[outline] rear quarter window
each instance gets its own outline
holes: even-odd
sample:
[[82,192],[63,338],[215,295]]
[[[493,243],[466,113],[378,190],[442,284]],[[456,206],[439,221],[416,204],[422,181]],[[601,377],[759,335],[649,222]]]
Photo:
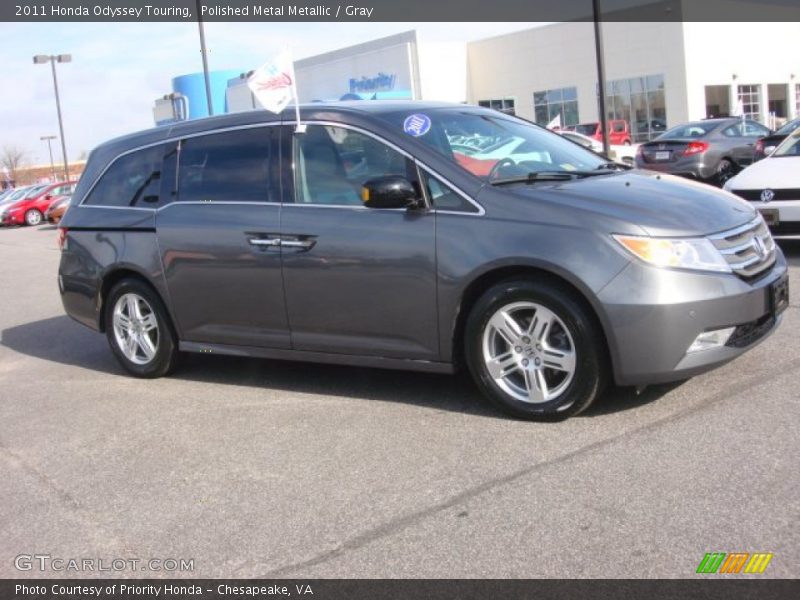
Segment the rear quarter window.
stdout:
[[160,194],[162,163],[166,154],[174,152],[175,144],[161,144],[132,152],[119,157],[105,170],[82,204],[92,206],[157,208],[160,203]]

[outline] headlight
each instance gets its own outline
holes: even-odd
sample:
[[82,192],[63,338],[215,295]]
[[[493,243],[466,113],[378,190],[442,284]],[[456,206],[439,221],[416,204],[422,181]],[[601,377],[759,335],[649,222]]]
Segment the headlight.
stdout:
[[644,261],[655,266],[721,272],[731,272],[731,269],[724,258],[709,240],[705,238],[658,238],[622,235],[613,235],[614,239],[632,254]]

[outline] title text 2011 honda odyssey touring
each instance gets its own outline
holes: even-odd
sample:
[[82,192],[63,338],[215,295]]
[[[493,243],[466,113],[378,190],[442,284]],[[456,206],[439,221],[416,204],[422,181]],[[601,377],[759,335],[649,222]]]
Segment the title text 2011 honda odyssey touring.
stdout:
[[[187,122],[118,138],[94,149],[63,222],[59,284],[65,309],[74,319],[105,334],[116,357],[132,375],[155,378],[171,371],[180,350],[443,372],[465,365],[487,397],[507,412],[524,419],[573,415],[588,407],[607,383],[642,385],[686,378],[727,362],[754,346],[775,328],[788,301],[787,265],[759,214],[746,203],[712,187],[650,172],[623,170],[555,134],[506,114],[464,105],[376,102],[313,104],[300,110],[307,131],[296,133],[292,110],[282,116],[256,111]],[[493,146],[506,152],[480,153],[475,148]]]

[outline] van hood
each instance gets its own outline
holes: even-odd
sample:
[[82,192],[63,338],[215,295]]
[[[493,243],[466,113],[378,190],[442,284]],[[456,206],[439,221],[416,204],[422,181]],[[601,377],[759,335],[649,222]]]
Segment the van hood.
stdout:
[[594,213],[638,226],[651,236],[697,236],[715,233],[739,226],[753,219],[756,211],[746,202],[731,194],[708,185],[674,176],[636,170],[560,182],[551,186],[546,182],[516,185],[507,189],[514,194]]

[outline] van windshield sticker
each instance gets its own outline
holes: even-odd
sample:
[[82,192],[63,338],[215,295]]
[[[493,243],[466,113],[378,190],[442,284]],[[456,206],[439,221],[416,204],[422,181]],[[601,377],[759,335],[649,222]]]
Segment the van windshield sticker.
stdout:
[[415,113],[406,118],[403,124],[403,128],[405,133],[414,137],[419,137],[425,135],[431,129],[431,120],[427,115],[419,113]]

